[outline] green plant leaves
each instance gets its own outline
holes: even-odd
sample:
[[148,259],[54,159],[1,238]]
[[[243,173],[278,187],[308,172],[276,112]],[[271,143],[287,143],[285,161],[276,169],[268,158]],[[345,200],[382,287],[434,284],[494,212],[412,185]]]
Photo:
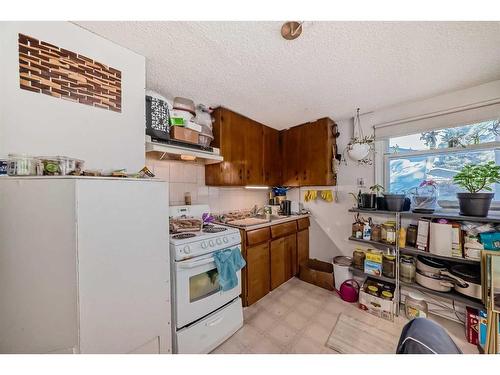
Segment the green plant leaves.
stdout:
[[465,189],[471,193],[476,193],[482,190],[492,191],[490,184],[500,183],[500,166],[496,165],[494,161],[489,162],[477,165],[473,164],[469,164],[464,166],[461,171],[456,174],[453,179],[454,183]]

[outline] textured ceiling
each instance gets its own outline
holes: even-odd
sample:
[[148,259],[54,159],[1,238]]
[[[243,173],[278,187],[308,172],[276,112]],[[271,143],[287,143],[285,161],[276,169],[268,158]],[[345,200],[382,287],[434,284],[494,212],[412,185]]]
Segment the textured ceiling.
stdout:
[[213,106],[222,105],[270,126],[280,129],[326,116],[338,120],[352,117],[357,107],[361,108],[362,113],[483,83],[500,78],[500,22],[304,22],[302,36],[294,41],[286,41],[280,35],[281,22],[94,22],[76,22],[86,28],[142,55],[147,58],[147,88],[159,92],[168,97],[183,96]]

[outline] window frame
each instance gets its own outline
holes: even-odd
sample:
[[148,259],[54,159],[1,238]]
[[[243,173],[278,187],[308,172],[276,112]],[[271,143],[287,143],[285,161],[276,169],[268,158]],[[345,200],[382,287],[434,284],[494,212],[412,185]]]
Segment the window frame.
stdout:
[[376,183],[388,188],[390,185],[390,164],[391,160],[417,156],[440,155],[446,154],[461,153],[469,151],[476,151],[487,150],[500,151],[500,141],[487,142],[480,144],[467,145],[463,147],[444,148],[440,148],[425,150],[417,150],[408,152],[396,153],[389,153],[389,139],[384,139],[382,140],[376,141],[375,148],[376,155],[375,158],[376,161],[375,166],[375,179]]

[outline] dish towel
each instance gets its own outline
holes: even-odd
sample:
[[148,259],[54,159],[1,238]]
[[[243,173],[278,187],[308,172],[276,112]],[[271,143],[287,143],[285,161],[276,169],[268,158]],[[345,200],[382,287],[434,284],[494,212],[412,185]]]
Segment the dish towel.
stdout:
[[214,253],[214,258],[217,269],[219,276],[219,283],[221,291],[227,291],[232,289],[238,285],[237,271],[241,270],[246,264],[246,263],[241,254],[239,248],[233,248],[224,250]]

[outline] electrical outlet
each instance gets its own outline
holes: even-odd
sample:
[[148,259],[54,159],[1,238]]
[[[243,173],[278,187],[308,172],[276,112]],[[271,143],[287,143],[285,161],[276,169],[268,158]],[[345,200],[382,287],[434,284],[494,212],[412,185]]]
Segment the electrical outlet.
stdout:
[[360,177],[358,177],[357,180],[357,185],[360,189],[361,188],[365,186],[365,183],[364,178]]

